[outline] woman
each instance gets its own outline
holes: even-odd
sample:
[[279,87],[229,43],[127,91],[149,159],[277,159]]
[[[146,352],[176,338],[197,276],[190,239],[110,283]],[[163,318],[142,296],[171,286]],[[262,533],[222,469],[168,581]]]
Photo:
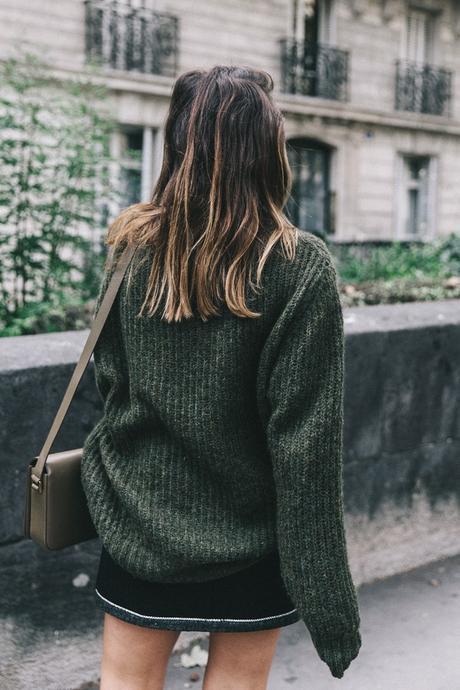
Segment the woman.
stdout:
[[319,656],[339,679],[361,649],[359,605],[348,565],[343,519],[341,472],[343,405],[343,323],[333,259],[322,239],[291,226],[282,211],[290,190],[291,176],[286,154],[283,116],[270,97],[274,82],[268,74],[246,68],[217,66],[209,70],[184,73],[175,83],[165,130],[164,161],[151,203],[130,206],[110,225],[107,241],[113,250],[100,291],[99,304],[120,251],[133,242],[137,248],[94,353],[97,386],[104,402],[104,414],[86,441],[82,465],[82,480],[91,514],[102,544],[95,591],[105,615],[100,690],[162,690],[169,657],[181,630],[210,631],[209,652],[203,690],[262,690],[266,684],[280,628],[303,619]]

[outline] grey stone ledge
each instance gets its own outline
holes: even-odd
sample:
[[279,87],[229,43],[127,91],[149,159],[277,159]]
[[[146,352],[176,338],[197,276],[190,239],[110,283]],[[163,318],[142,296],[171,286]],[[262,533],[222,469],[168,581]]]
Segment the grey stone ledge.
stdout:
[[[460,299],[445,300],[383,305],[368,305],[344,308],[344,323],[346,335],[366,333],[413,330],[418,328],[435,327],[451,325],[460,325]],[[87,329],[76,331],[66,331],[54,333],[0,338],[0,373],[19,370],[23,371],[37,367],[41,367],[72,364],[77,361],[89,332]]]

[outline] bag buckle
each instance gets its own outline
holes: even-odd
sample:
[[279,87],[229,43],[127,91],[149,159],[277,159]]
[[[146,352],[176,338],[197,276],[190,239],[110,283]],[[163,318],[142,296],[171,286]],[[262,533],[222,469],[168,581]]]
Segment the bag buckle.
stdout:
[[43,489],[42,480],[32,473],[31,478],[31,487],[35,490],[37,490],[41,494]]

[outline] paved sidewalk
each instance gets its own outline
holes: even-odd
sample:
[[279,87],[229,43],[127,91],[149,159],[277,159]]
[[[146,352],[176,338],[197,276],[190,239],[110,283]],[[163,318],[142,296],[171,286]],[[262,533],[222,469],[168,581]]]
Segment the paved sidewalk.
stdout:
[[[270,677],[269,690],[441,690],[460,690],[460,555],[369,585],[360,586],[358,593],[361,613],[363,645],[360,654],[341,679],[334,679],[325,664],[317,657],[304,624],[300,621],[282,630]],[[69,563],[61,567],[63,559],[57,554],[47,557],[45,578],[42,565],[26,560],[32,546],[24,543],[22,556],[0,570],[0,690],[96,690],[101,648],[102,612],[96,607],[93,589],[95,557],[73,553],[74,565],[69,582]],[[198,633],[183,633],[169,664],[166,690],[200,689],[206,661],[207,635],[198,638]],[[197,645],[202,651],[201,665],[184,667]],[[24,562],[30,565],[25,573]]]

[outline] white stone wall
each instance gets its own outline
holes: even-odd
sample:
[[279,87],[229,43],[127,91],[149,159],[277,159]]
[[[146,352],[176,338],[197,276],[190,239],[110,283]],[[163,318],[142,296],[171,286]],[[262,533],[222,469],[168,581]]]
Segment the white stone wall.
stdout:
[[[417,5],[441,10],[434,62],[454,71],[452,117],[446,118],[397,112],[394,108],[395,62],[399,58],[404,33],[406,0],[336,0],[334,33],[337,47],[350,51],[349,102],[341,103],[310,97],[279,94],[279,40],[288,34],[289,0],[194,0],[158,0],[153,4],[157,10],[172,13],[179,17],[179,73],[189,69],[206,68],[219,63],[245,64],[266,69],[274,76],[277,91],[275,97],[285,113],[287,135],[315,137],[334,146],[332,166],[332,185],[336,192],[336,239],[395,239],[398,196],[397,155],[399,151],[429,154],[437,157],[434,235],[457,232],[460,203],[456,180],[460,180],[460,4],[454,0],[419,0]],[[63,74],[84,69],[84,4],[79,0],[0,0],[0,59],[14,54],[20,45],[38,52]],[[106,70],[107,82],[112,91],[114,115],[119,122],[161,129],[167,110],[172,79]],[[161,159],[161,150],[154,153],[157,170]]]

